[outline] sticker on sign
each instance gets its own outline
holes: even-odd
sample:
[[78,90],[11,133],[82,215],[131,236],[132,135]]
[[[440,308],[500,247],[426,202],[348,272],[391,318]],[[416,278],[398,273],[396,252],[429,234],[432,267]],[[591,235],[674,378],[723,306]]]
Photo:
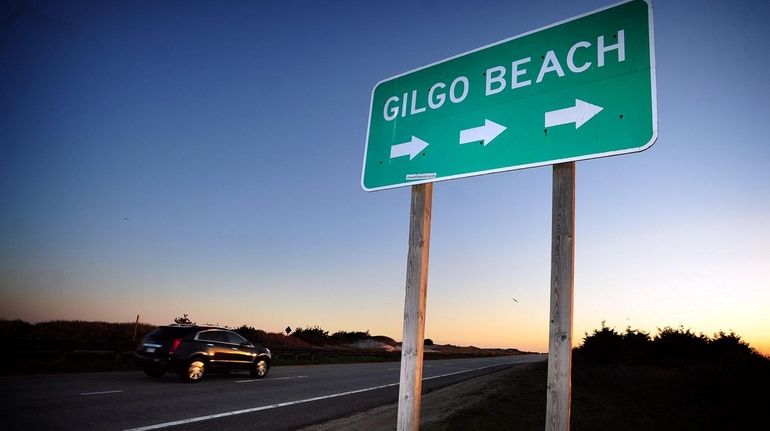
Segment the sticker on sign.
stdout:
[[595,11],[483,47],[383,80],[372,91],[361,187],[370,191],[641,151],[652,145],[657,138],[657,123],[652,8],[646,0],[632,0]]

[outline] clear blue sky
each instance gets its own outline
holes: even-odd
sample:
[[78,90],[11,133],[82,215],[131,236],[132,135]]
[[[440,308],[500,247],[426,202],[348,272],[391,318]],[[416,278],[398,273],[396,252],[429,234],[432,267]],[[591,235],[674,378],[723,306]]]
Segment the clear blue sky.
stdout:
[[[611,4],[605,1],[395,2],[294,2],[50,2],[10,0],[0,10],[0,318],[132,321],[138,313],[149,323],[166,323],[185,312],[199,322],[254,326],[273,331],[305,324],[401,337],[409,203],[409,188],[368,193],[359,188],[371,88],[383,78]],[[620,330],[627,325],[643,329],[680,325],[708,333],[733,329],[764,352],[770,352],[770,150],[767,128],[770,117],[770,52],[767,48],[770,2],[756,1],[654,1],[659,140],[648,152],[577,163],[575,340],[604,321]],[[439,183],[435,185],[426,335],[441,343],[547,349],[551,170],[547,167]]]

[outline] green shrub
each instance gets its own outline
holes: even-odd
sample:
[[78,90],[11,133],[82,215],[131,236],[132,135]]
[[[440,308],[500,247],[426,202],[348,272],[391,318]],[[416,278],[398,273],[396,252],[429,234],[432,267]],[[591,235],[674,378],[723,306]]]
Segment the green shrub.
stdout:
[[355,343],[359,341],[368,340],[372,338],[368,330],[364,332],[358,331],[339,331],[331,335],[331,341],[336,344],[351,344]]
[[301,340],[312,345],[322,346],[329,343],[330,338],[329,333],[318,326],[304,328],[300,327],[296,328],[290,336]]

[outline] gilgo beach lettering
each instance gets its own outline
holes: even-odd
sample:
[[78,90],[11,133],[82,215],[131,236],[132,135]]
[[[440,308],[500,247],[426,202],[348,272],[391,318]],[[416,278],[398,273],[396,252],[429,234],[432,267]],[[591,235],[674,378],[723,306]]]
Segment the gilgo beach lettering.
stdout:
[[[561,63],[554,50],[550,50],[543,56],[537,77],[530,75],[528,66],[532,61],[532,57],[521,58],[511,62],[510,67],[498,65],[485,69],[485,96],[497,94],[507,89],[513,90],[531,85],[541,83],[547,74],[554,73],[560,78],[565,76],[564,64],[569,72],[576,74],[582,73],[594,67],[594,61],[585,61],[577,63],[575,57],[579,50],[588,50],[593,46],[591,42],[583,40],[572,44]],[[391,121],[399,117],[419,114],[428,110],[438,110],[448,102],[454,104],[462,103],[470,93],[469,77],[461,75],[453,79],[448,85],[444,82],[435,82],[425,94],[416,89],[387,99],[382,110],[384,120]],[[606,54],[615,50],[618,63],[625,61],[625,31],[621,28],[615,35],[617,42],[608,45],[603,34],[596,38],[596,68],[604,67]]]

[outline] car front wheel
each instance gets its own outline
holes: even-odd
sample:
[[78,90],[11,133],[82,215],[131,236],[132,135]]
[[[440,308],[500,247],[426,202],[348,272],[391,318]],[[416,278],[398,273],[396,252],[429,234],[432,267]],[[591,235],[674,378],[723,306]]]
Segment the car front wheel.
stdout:
[[268,371],[269,367],[267,361],[263,359],[257,359],[252,367],[251,372],[251,376],[255,378],[260,379],[265,377]]
[[202,359],[196,358],[188,361],[186,367],[182,371],[181,377],[185,381],[191,383],[196,383],[203,379],[205,375],[206,371],[206,363]]

